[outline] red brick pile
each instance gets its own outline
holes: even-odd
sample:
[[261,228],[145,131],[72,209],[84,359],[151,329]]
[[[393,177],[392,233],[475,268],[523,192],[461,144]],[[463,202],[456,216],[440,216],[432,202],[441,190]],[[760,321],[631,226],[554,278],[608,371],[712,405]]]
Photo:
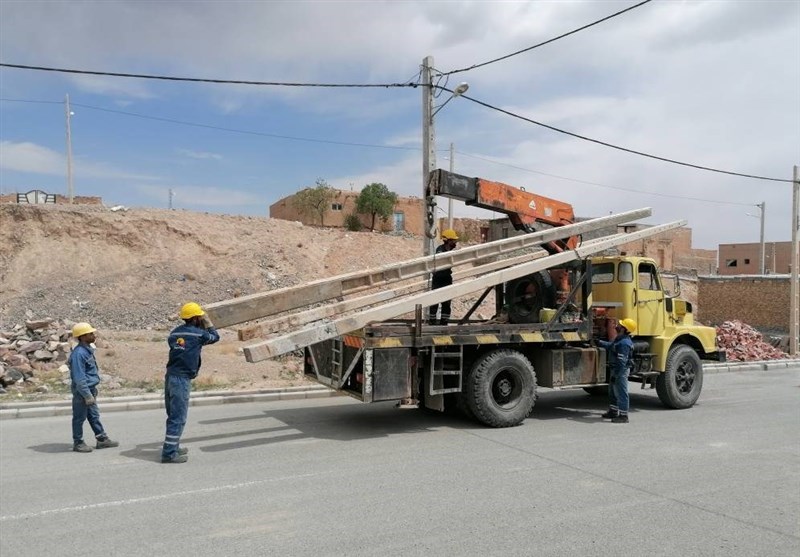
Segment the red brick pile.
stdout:
[[752,327],[738,320],[723,322],[717,329],[717,342],[721,350],[725,348],[728,361],[750,361],[771,360],[789,358],[788,354],[766,342],[758,331]]

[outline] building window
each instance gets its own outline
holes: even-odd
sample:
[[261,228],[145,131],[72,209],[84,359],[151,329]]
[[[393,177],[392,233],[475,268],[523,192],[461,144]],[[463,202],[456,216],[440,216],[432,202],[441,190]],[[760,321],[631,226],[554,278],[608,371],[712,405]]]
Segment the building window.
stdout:
[[747,265],[751,264],[750,263],[750,259],[749,258],[745,258],[744,260],[744,264]]
[[738,265],[738,261],[735,259],[727,259],[725,265],[726,263],[726,267],[737,267]]
[[343,209],[343,205],[339,203],[333,203],[331,207],[333,211],[342,211]]

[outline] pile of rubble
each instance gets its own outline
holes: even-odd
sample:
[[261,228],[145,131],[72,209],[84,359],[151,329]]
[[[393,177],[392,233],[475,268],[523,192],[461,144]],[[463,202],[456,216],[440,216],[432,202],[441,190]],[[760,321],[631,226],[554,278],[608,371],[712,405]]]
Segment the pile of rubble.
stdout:
[[750,361],[771,360],[789,358],[788,354],[765,341],[761,333],[747,324],[737,320],[723,322],[717,329],[717,343],[721,349],[726,349],[727,361]]
[[0,395],[7,387],[16,386],[18,390],[32,390],[42,393],[48,392],[50,388],[36,377],[36,373],[59,370],[66,374],[68,370],[66,365],[71,349],[69,341],[71,323],[60,323],[50,318],[26,321],[24,325],[16,325],[10,331],[0,330]]

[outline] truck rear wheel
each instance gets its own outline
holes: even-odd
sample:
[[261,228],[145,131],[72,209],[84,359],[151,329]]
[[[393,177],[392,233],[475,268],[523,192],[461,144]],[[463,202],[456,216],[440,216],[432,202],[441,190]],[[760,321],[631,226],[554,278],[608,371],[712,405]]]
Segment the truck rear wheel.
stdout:
[[492,427],[508,427],[518,425],[529,415],[535,402],[536,380],[534,369],[530,361],[520,352],[508,349],[498,349],[481,356],[472,367],[467,384],[467,401],[469,409],[478,421]]
[[703,370],[701,361],[694,349],[686,345],[674,345],[669,352],[666,364],[666,370],[657,377],[656,388],[660,401],[669,408],[681,409],[693,406],[699,397],[703,382]]

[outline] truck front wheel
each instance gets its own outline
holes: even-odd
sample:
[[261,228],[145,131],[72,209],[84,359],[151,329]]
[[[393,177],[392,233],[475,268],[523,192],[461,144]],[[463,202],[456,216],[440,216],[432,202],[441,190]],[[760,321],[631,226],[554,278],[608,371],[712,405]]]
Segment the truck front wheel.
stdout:
[[657,393],[662,403],[669,408],[678,409],[688,408],[694,405],[698,398],[702,389],[703,379],[703,370],[701,361],[695,350],[686,345],[676,345],[671,348],[667,357],[666,370],[658,376],[656,384]]
[[518,425],[529,415],[535,402],[536,380],[532,364],[522,353],[507,349],[498,349],[481,356],[474,364],[468,376],[467,389],[467,401],[469,409],[478,421],[492,427],[508,427]]

